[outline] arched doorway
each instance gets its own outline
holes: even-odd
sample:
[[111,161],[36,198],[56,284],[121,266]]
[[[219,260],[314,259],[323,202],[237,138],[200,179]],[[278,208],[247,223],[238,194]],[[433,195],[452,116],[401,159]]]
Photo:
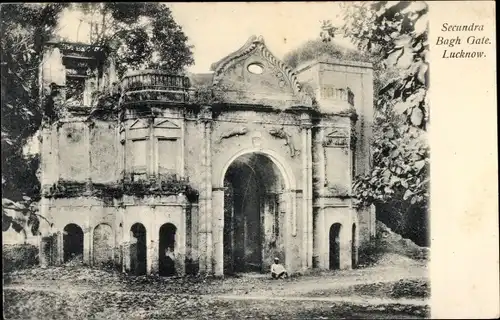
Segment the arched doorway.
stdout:
[[170,223],[166,223],[160,227],[159,234],[159,272],[160,276],[172,276],[176,274],[175,263],[175,251],[176,231],[176,227]]
[[340,269],[340,239],[341,223],[335,223],[330,227],[329,238],[329,269],[334,270]]
[[357,265],[357,247],[356,230],[356,226],[353,222],[352,229],[352,235],[351,240],[352,238],[351,249],[351,262],[353,270]]
[[67,225],[66,225],[63,231],[63,242],[64,262],[67,262],[71,260],[75,260],[83,262],[83,253],[84,239],[83,230],[77,225],[72,223]]
[[146,274],[146,261],[147,257],[146,252],[147,252],[146,241],[146,230],[144,226],[140,223],[136,223],[131,227],[130,256],[130,263],[131,273],[137,275],[142,275]]
[[94,265],[112,264],[113,260],[113,250],[114,244],[113,231],[110,225],[102,223],[98,225],[94,228],[93,237],[93,261]]
[[258,153],[247,153],[236,158],[229,166],[224,177],[224,227],[223,231],[224,257],[224,274],[230,274],[236,272],[262,271],[266,272],[272,263],[274,257],[278,257],[284,261],[285,244],[284,233],[285,212],[284,195],[285,188],[284,179],[280,170],[268,156]]

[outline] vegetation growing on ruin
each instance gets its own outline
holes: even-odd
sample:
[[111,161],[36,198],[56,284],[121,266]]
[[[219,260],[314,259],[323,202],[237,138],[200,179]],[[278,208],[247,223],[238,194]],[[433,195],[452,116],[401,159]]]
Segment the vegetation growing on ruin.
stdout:
[[[142,68],[150,68],[178,72],[193,63],[191,48],[187,43],[188,40],[181,28],[174,20],[168,7],[160,3],[109,3],[23,3],[2,5],[1,27],[3,32],[1,39],[2,97],[1,107],[2,113],[2,220],[5,231],[11,226],[16,230],[22,230],[29,221],[30,227],[37,227],[31,223],[37,220],[36,211],[30,210],[40,197],[40,183],[36,175],[40,164],[39,155],[26,157],[23,150],[30,138],[40,129],[43,114],[54,117],[53,102],[49,95],[46,105],[40,106],[39,77],[39,68],[45,43],[55,36],[60,14],[67,8],[82,9],[93,22],[90,43],[105,48],[106,53],[114,55],[117,63],[117,70],[120,77],[127,69]],[[103,108],[110,107],[117,99],[116,94],[95,96]]]
[[[427,96],[429,71],[428,54],[428,30],[427,5],[423,2],[398,1],[394,2],[380,1],[376,2],[364,2],[342,3],[345,23],[341,28],[336,28],[329,22],[323,22],[321,37],[325,44],[316,46],[317,54],[327,52],[333,37],[341,32],[356,44],[359,51],[374,64],[374,103],[375,107],[374,132],[371,151],[372,155],[372,167],[369,173],[356,179],[354,189],[357,197],[363,204],[375,204],[378,218],[395,230],[410,237],[420,245],[428,245],[429,160],[429,149],[426,130],[429,122],[428,116],[429,112]],[[349,55],[342,56],[342,51],[331,47],[330,56],[350,59]],[[302,48],[293,57],[308,56],[310,49]]]
[[105,184],[100,183],[82,182],[61,180],[41,192],[45,197],[62,198],[67,198],[78,197],[83,195],[104,198],[112,198],[116,199],[126,195],[141,197],[152,195],[162,196],[184,194],[190,201],[194,201],[198,196],[198,191],[191,186],[188,179],[178,177],[172,174],[164,174],[152,176],[145,179],[140,179],[134,178],[132,174],[128,174],[120,182]]
[[[63,3],[37,4],[22,3],[18,4],[3,4],[1,8],[2,14],[1,25],[2,35],[0,39],[1,49],[1,80],[2,96],[1,107],[2,119],[1,138],[2,160],[2,223],[4,231],[11,226],[17,231],[22,230],[28,221],[34,221],[29,213],[30,203],[38,200],[40,184],[36,176],[40,161],[38,156],[26,157],[23,152],[24,147],[41,125],[42,115],[40,108],[40,98],[38,90],[38,68],[41,61],[44,42],[48,40],[54,31],[58,21],[59,13],[68,5]],[[19,211],[20,215],[10,213]]]

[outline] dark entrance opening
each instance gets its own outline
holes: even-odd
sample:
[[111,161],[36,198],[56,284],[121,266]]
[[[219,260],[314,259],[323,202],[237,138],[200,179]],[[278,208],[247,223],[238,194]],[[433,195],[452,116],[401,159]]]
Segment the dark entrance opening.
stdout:
[[63,242],[64,262],[68,261],[73,260],[83,261],[83,250],[84,242],[83,238],[84,238],[82,229],[78,225],[74,224],[69,224],[65,226],[63,236]]
[[229,274],[240,272],[267,272],[275,256],[284,262],[284,241],[283,236],[284,210],[285,205],[281,204],[284,187],[282,175],[276,165],[265,155],[253,153],[243,155],[234,160],[226,172],[224,182],[224,235],[223,239],[224,247],[224,273]]
[[341,224],[336,223],[331,226],[329,234],[329,269],[334,270],[340,269],[340,236]]
[[176,274],[175,263],[175,244],[176,228],[172,223],[167,223],[162,225],[159,231],[159,276],[173,276]]
[[144,226],[140,223],[135,223],[131,228],[130,257],[130,261],[131,273],[137,275],[146,275],[146,254],[147,250],[146,243],[146,230]]
[[352,226],[352,233],[351,256],[352,269],[356,268],[357,264],[357,246],[356,241],[357,243],[356,234],[356,226],[354,223]]

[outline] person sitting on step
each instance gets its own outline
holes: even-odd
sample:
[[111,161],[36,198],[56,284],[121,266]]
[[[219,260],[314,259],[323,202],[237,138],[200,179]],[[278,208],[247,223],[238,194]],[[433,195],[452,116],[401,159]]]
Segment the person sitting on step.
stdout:
[[284,268],[282,264],[279,263],[279,259],[277,258],[274,259],[274,264],[271,265],[271,275],[273,279],[278,279],[287,278],[288,276],[286,269]]

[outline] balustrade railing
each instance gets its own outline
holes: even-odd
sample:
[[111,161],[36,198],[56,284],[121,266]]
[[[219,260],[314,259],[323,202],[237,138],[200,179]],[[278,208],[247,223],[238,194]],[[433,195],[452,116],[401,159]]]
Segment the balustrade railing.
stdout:
[[331,86],[323,86],[321,89],[320,94],[320,98],[323,99],[332,100],[347,101],[350,105],[354,105],[354,93],[348,88],[339,88]]
[[123,102],[126,103],[130,102],[147,101],[184,102],[189,99],[189,93],[190,83],[189,78],[182,76],[169,74],[165,72],[157,70],[140,70],[126,75],[122,78],[121,85],[123,96],[124,97]]
[[143,70],[130,73],[122,78],[122,90],[126,92],[142,90],[162,90],[185,91],[190,88],[189,78],[177,75],[173,75],[157,70]]

